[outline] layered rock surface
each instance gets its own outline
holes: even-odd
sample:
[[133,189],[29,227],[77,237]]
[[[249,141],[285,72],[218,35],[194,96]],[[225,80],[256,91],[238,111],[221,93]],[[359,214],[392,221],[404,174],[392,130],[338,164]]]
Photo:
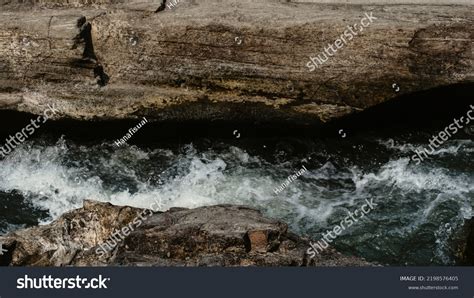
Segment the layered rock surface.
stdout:
[[[359,258],[342,255],[330,247],[314,258],[309,258],[306,252],[309,247],[308,240],[289,232],[286,223],[266,218],[257,210],[241,206],[221,205],[192,209],[174,208],[165,212],[156,212],[128,207],[121,207],[99,202],[86,201],[83,208],[66,213],[50,224],[21,230],[0,238],[7,251],[0,259],[0,265],[7,266],[107,266],[111,265],[130,266],[350,266],[367,266],[371,264]],[[105,248],[114,233],[119,238],[117,230],[123,230],[128,226],[130,231],[121,233],[122,237],[111,250]]]
[[[170,9],[154,13],[162,1],[59,1],[55,0],[29,1],[1,0],[0,6],[0,108],[39,114],[52,102],[61,111],[56,118],[96,120],[147,118],[153,121],[225,120],[255,122],[286,122],[308,124],[318,124],[356,112],[405,94],[453,84],[474,82],[472,41],[474,22],[472,1],[418,1],[416,5],[387,3],[390,1],[358,1],[355,5],[318,3],[310,1],[181,0]],[[306,66],[310,56],[316,56],[343,34],[348,25],[359,23],[366,13],[371,13],[377,19],[312,73]]]

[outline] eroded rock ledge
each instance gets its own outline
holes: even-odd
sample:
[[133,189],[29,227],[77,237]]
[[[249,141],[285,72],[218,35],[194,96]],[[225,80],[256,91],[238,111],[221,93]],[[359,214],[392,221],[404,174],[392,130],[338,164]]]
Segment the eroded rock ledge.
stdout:
[[[7,266],[107,266],[111,265],[132,266],[367,266],[371,264],[359,258],[342,255],[330,247],[321,254],[312,259],[306,254],[309,244],[308,240],[289,232],[286,224],[279,221],[266,218],[257,210],[241,206],[221,205],[192,209],[174,208],[164,212],[150,213],[140,225],[136,225],[137,215],[145,210],[135,208],[114,206],[110,204],[91,201],[84,201],[84,207],[65,214],[50,224],[21,230],[0,238],[8,252],[0,257],[0,265]],[[96,253],[115,231],[128,225],[134,226],[134,230],[127,236],[112,250],[105,253]]]
[[[146,116],[150,121],[223,120],[257,122],[274,121],[288,121],[292,123],[318,124],[356,112],[405,94],[453,84],[474,82],[472,50],[474,19],[469,1],[457,1],[460,5],[447,5],[448,1],[428,1],[415,5],[401,4],[391,5],[380,1],[376,4],[320,4],[306,1],[181,0],[175,8],[154,13],[161,1],[134,1],[94,0],[59,1],[55,0],[29,1],[2,0],[0,15],[0,108],[39,114],[49,104],[54,103],[61,111],[57,118],[87,120],[136,119]],[[316,71],[309,72],[306,63],[339,37],[349,25],[359,22],[366,12],[372,12],[376,20]],[[362,3],[375,1],[356,1]]]

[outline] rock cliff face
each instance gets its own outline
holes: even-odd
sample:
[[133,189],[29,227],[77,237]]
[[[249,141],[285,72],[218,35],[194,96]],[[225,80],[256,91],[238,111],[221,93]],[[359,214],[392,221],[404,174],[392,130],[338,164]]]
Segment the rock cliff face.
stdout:
[[[151,121],[224,120],[254,122],[274,121],[308,124],[318,124],[353,113],[392,99],[400,95],[452,84],[474,82],[472,59],[473,24],[472,1],[457,1],[458,5],[447,5],[447,1],[431,0],[428,4],[406,5],[390,5],[380,1],[358,1],[356,5],[318,3],[303,1],[180,0],[176,5],[155,14],[162,1],[25,1],[1,0],[0,6],[0,109],[15,110],[38,114],[53,102],[61,111],[56,118],[92,120],[133,119],[145,116]],[[315,57],[336,41],[349,26],[360,22],[367,12],[376,17],[371,24],[330,57],[323,65],[311,72],[307,65],[310,56]]]
[[0,266],[106,266],[111,265],[134,266],[350,266],[367,266],[371,264],[359,258],[342,255],[330,247],[312,259],[305,253],[309,247],[309,241],[288,231],[287,225],[279,221],[265,218],[259,211],[242,206],[222,205],[189,209],[174,208],[166,212],[156,212],[128,207],[122,207],[90,201],[86,201],[83,208],[65,214],[50,224],[18,231],[0,238],[7,251],[0,259]]

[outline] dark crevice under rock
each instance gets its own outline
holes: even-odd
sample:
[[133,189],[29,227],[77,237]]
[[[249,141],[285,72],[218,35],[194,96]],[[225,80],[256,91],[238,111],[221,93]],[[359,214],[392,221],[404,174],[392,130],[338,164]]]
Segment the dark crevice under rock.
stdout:
[[[350,135],[354,135],[360,132],[373,131],[392,136],[411,130],[441,130],[455,118],[462,116],[470,109],[474,92],[474,84],[459,84],[425,91],[403,96],[352,115],[327,123],[305,123],[277,117],[262,117],[261,121],[256,122],[246,118],[249,114],[248,106],[236,105],[232,107],[223,107],[215,106],[216,112],[232,113],[236,115],[241,115],[241,119],[220,119],[213,121],[188,119],[183,121],[154,119],[153,115],[137,115],[137,119],[119,119],[107,121],[84,121],[65,119],[48,121],[31,137],[36,137],[46,133],[56,136],[64,135],[69,138],[81,141],[102,140],[107,140],[111,141],[123,137],[123,132],[136,125],[140,120],[139,116],[146,116],[149,121],[133,138],[130,142],[134,144],[145,144],[152,140],[180,139],[184,141],[196,138],[212,138],[235,139],[234,130],[238,129],[243,138],[262,137],[334,137],[339,138],[338,130],[342,128]],[[0,110],[0,119],[9,125],[0,126],[0,136],[4,138],[19,131],[36,116],[32,114],[9,110]],[[197,113],[208,108],[205,103],[197,103],[192,107],[183,107],[181,116]],[[179,114],[180,108],[175,108],[172,114]],[[461,131],[458,137],[467,137]],[[252,112],[258,113],[258,108]]]

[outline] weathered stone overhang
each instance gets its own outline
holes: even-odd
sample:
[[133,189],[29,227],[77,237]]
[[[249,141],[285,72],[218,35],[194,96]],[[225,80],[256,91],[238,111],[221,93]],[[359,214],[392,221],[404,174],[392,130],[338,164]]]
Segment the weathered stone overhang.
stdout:
[[[57,118],[83,120],[137,119],[145,116],[151,121],[221,120],[255,122],[286,122],[308,124],[319,124],[351,114],[406,94],[454,84],[474,82],[473,55],[474,18],[472,1],[417,1],[415,5],[401,1],[391,4],[386,1],[339,1],[335,4],[321,3],[326,1],[285,1],[181,0],[174,7],[155,13],[160,1],[69,1],[37,1],[33,4],[2,0],[0,4],[0,109],[41,114],[48,104],[55,104],[60,111]],[[377,18],[313,72],[307,67],[310,57],[322,53],[328,44],[333,44],[349,26],[360,22],[367,12]]]

